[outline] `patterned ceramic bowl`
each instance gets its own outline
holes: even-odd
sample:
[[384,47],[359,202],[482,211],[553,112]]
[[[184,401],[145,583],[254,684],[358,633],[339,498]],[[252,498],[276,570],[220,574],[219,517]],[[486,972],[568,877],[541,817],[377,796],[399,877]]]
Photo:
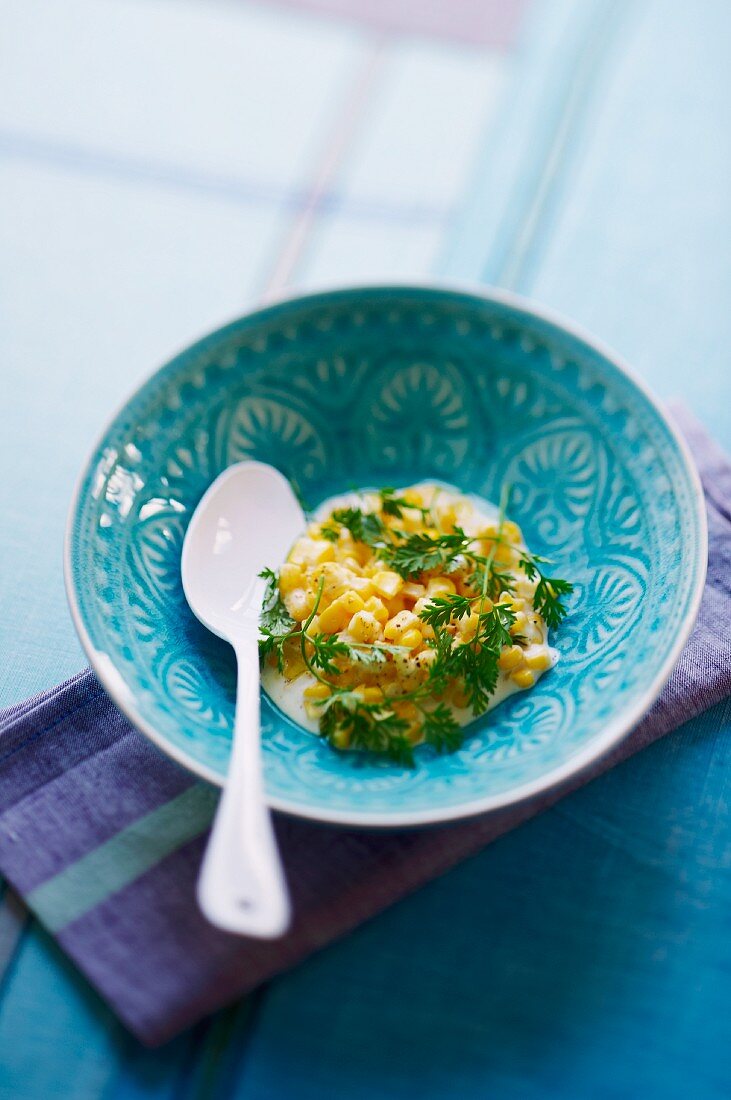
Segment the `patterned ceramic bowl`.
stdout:
[[398,826],[449,820],[503,806],[541,791],[585,767],[625,735],[658,695],[694,622],[704,580],[706,553],[705,519],[700,486],[684,445],[650,396],[608,352],[559,321],[508,295],[434,288],[382,287],[349,289],[295,298],[248,315],[197,343],[164,367],[135,394],[107,429],[86,466],[71,510],[65,568],[72,612],[91,663],[113,699],[160,748],[199,775],[220,784],[226,772],[232,727],[234,668],[230,649],[198,624],[185,603],[180,580],[181,547],[188,519],[208,484],[229,464],[250,457],[272,463],[296,481],[310,504],[355,485],[404,484],[431,477],[495,500],[503,480],[512,484],[511,512],[532,548],[553,558],[558,574],[576,582],[568,618],[552,638],[561,662],[528,693],[517,695],[473,725],[461,751],[444,757],[420,748],[414,771],[360,754],[339,754],[261,700],[266,789],[272,807],[305,817],[351,825]]

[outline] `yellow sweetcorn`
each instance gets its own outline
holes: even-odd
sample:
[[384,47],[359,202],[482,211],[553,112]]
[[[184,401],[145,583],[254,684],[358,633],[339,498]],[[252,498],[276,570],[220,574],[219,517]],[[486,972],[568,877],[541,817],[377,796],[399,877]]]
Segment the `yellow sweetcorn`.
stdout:
[[384,628],[384,637],[390,642],[399,643],[403,634],[410,629],[414,628],[418,629],[420,621],[414,613],[406,610],[402,610],[387,622]]
[[522,637],[527,645],[538,644],[543,644],[545,639],[541,625],[542,621],[537,615],[529,617],[526,625],[522,632]]
[[414,505],[418,508],[424,507],[425,503],[425,499],[423,491],[416,487],[412,487],[407,489],[402,493],[403,499],[409,503]]
[[330,687],[318,681],[304,688],[303,694],[306,699],[310,701],[316,701],[323,700],[329,697],[331,693]]
[[371,704],[383,702],[384,694],[381,688],[376,686],[368,685],[362,683],[353,688],[354,693],[360,696],[364,703]]
[[414,663],[420,671],[428,670],[437,657],[436,649],[431,648],[422,648],[414,657]]
[[440,597],[456,593],[456,586],[453,580],[445,576],[436,576],[428,580],[427,585],[427,594],[429,598]]
[[347,590],[349,581],[352,576],[351,572],[340,562],[326,562],[319,568],[314,570],[312,576],[312,583],[316,588],[319,584],[322,579],[322,595],[321,604],[324,606]]
[[348,591],[339,596],[327,607],[319,613],[320,628],[326,633],[335,633],[344,629],[348,624],[355,613],[364,608],[364,601],[355,591]]
[[280,590],[283,596],[291,592],[295,589],[303,586],[304,579],[304,575],[303,571],[299,565],[292,562],[286,562],[280,567],[279,580],[279,584]]
[[322,539],[300,538],[294,545],[288,559],[291,562],[299,564],[314,565],[335,560],[335,548],[329,541]]
[[401,634],[400,644],[410,649],[414,649],[421,645],[423,638],[421,631],[415,628],[411,628]]
[[510,674],[511,680],[520,688],[525,689],[533,686],[535,679],[533,672],[527,669],[519,669]]
[[388,611],[384,603],[376,596],[372,596],[366,600],[364,609],[373,615],[382,626],[387,621],[389,617]]
[[388,613],[388,619],[392,618],[402,611],[407,609],[406,602],[402,596],[400,595],[384,601],[386,605]]
[[300,588],[296,588],[285,597],[285,604],[289,613],[294,620],[298,622],[304,621],[313,610],[315,602],[315,596],[313,592]]
[[397,595],[402,588],[404,583],[401,577],[397,573],[387,570],[380,570],[372,576],[372,584],[377,594],[390,599]]
[[471,614],[462,618],[457,621],[457,627],[458,631],[463,638],[466,639],[474,636],[479,625],[479,614],[474,610]]
[[357,592],[364,601],[370,598],[374,593],[374,587],[371,579],[364,576],[354,575],[350,574],[348,588]]
[[354,640],[368,644],[375,643],[382,635],[382,627],[375,615],[364,608],[356,612],[351,618],[346,631]]
[[457,708],[466,708],[469,704],[469,695],[464,688],[456,684],[451,693],[452,701]]
[[515,592],[516,596],[525,600],[532,601],[535,593],[536,582],[525,578],[520,578],[515,583]]
[[347,728],[340,726],[333,731],[331,738],[334,747],[343,750],[348,748],[350,744],[350,732]]
[[500,656],[498,659],[498,665],[501,671],[508,671],[516,669],[523,662],[523,650],[517,645],[503,648]]
[[524,663],[528,669],[539,671],[545,671],[552,667],[552,660],[550,654],[545,650],[541,650],[534,652],[525,654]]
[[528,623],[527,617],[524,612],[521,611],[516,614],[514,622],[509,629],[509,633],[512,635],[519,635],[523,633]]
[[494,559],[497,563],[509,565],[518,561],[518,555],[512,547],[503,543],[499,543],[495,546],[494,555]]

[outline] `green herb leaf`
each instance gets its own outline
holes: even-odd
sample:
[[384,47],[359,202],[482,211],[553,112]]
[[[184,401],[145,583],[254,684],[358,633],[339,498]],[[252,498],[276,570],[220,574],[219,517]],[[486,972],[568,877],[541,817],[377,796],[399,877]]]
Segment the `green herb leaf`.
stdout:
[[396,495],[396,490],[392,488],[383,488],[379,491],[381,511],[386,515],[398,518],[402,518],[404,511],[414,511],[418,512],[422,515],[427,515],[429,510],[418,505],[411,503],[404,497]]
[[386,528],[379,516],[375,513],[364,512],[355,508],[336,509],[332,514],[331,520],[348,529],[355,540],[366,544],[372,547],[377,547],[382,544],[386,535]]
[[459,528],[455,528],[453,533],[431,536],[418,533],[407,536],[404,542],[385,546],[380,552],[380,556],[397,572],[406,580],[425,572],[438,569],[448,572],[457,567],[456,559],[466,551],[473,540]]
[[549,628],[557,628],[567,613],[567,609],[560,597],[570,594],[574,588],[573,584],[563,579],[546,577],[542,574],[535,591],[534,602],[535,608],[544,618]]
[[267,581],[259,626],[260,631],[259,652],[262,660],[272,653],[276,654],[278,670],[283,672],[283,647],[286,640],[297,628],[297,624],[290,616],[279,592],[277,575],[270,569],[266,568],[258,575]]
[[466,617],[471,613],[474,598],[453,594],[442,597],[434,597],[424,607],[418,617],[435,629],[446,626],[452,618],[459,619]]
[[351,648],[343,642],[339,641],[336,635],[328,635],[319,633],[312,636],[308,635],[307,640],[312,644],[312,653],[309,659],[312,666],[320,669],[328,676],[339,676],[341,671],[333,662],[339,657],[349,657]]
[[423,711],[423,727],[425,740],[439,753],[446,752],[453,752],[460,747],[464,739],[463,730],[456,721],[449,707],[445,703],[440,703],[433,709]]
[[408,723],[393,712],[385,709],[381,706],[371,706],[361,703],[353,693],[344,693],[326,706],[320,720],[320,732],[333,747],[337,747],[337,737],[340,730],[348,737],[348,747],[383,754],[396,763],[409,767],[414,766],[413,749],[405,735],[408,729]]

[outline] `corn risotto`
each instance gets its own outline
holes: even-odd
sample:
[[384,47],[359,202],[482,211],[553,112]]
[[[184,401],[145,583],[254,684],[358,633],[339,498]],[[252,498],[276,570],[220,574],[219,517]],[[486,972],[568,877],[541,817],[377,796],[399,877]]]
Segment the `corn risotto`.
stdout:
[[370,491],[333,498],[323,504],[276,574],[269,573],[271,586],[262,623],[269,623],[263,645],[262,685],[284,713],[306,728],[324,735],[336,749],[371,748],[411,763],[411,747],[427,739],[440,751],[458,748],[462,727],[515,692],[529,689],[557,662],[557,653],[548,643],[548,618],[556,625],[566,612],[559,598],[571,590],[569,583],[543,576],[540,558],[529,553],[519,527],[493,505],[437,484],[423,483],[399,490]]

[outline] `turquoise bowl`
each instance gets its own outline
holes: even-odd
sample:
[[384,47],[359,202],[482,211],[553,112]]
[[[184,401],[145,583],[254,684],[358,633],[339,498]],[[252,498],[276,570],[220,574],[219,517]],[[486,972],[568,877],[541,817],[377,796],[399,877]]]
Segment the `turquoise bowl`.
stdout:
[[443,757],[421,747],[413,771],[363,754],[339,754],[261,700],[266,791],[271,807],[304,817],[350,825],[398,827],[449,820],[501,807],[538,793],[586,767],[628,732],[658,695],[693,625],[704,581],[706,557],[705,515],[699,482],[684,444],[650,395],[608,351],[559,320],[512,296],[433,287],[368,287],[296,297],[249,314],[193,345],[157,372],[123,407],[93,451],[72,504],[66,547],[66,579],[73,615],[93,668],[115,702],[162,750],[203,778],[221,784],[229,759],[234,701],[234,661],[228,646],[202,628],[185,604],[180,577],[181,546],[190,515],[210,482],[229,464],[251,457],[273,464],[294,480],[309,504],[357,485],[402,484],[433,477],[495,501],[504,480],[512,486],[511,511],[533,549],[554,559],[559,574],[575,581],[568,619],[551,637],[561,654],[559,664],[530,692],[516,695],[473,725],[461,751]]

